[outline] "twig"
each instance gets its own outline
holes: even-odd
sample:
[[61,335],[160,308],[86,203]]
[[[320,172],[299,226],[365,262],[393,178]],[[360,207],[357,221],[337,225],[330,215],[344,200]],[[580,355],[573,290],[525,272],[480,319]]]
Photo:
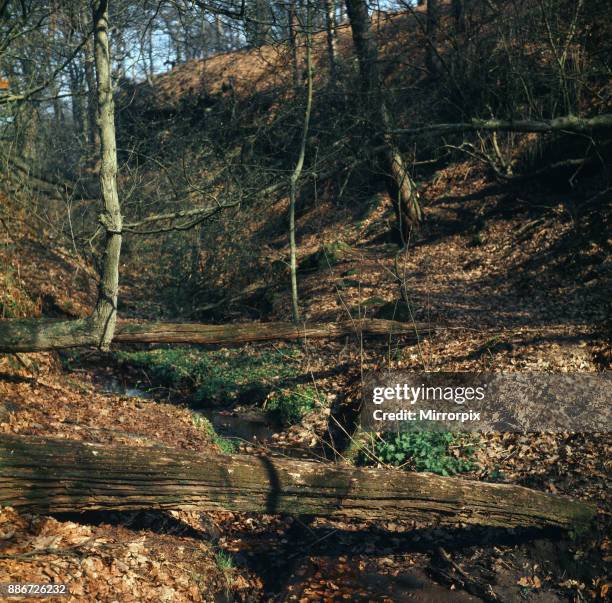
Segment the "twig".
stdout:
[[[0,559],[20,559],[25,560],[44,555],[56,555],[60,556],[79,555],[83,555],[87,553],[79,549],[81,549],[96,539],[92,537],[82,543],[68,547],[60,548],[49,547],[21,553],[9,554],[0,554]],[[101,544],[100,546],[108,547],[108,544]]]
[[[493,590],[490,584],[485,584],[481,581],[472,577],[458,564],[454,561],[449,553],[442,547],[438,547],[436,550],[437,555],[451,567],[460,577],[459,581],[464,589],[468,592],[488,602],[495,603],[503,603],[503,601]],[[439,572],[451,579],[454,578],[442,571]],[[436,571],[440,571],[433,568]]]

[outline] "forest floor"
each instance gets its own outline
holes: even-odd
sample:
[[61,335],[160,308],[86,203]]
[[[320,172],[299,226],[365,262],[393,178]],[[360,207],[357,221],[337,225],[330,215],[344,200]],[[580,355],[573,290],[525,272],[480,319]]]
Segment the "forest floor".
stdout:
[[[218,512],[208,513],[158,511],[38,516],[0,509],[0,582],[68,582],[72,601],[461,601],[601,601],[608,597],[610,550],[610,437],[604,434],[494,434],[478,436],[472,466],[464,478],[513,483],[594,502],[599,510],[596,529],[587,536],[464,528],[444,529],[409,521],[378,524]],[[239,448],[321,460],[321,441],[327,434],[330,412],[358,397],[360,371],[384,367],[418,370],[597,371],[609,368],[610,350],[604,327],[610,295],[606,254],[596,241],[585,244],[571,208],[560,195],[521,191],[521,195],[473,195],[488,185],[474,165],[460,164],[443,170],[423,186],[428,222],[401,254],[386,238],[389,208],[378,204],[360,216],[323,201],[300,218],[300,288],[305,321],[322,322],[363,315],[431,323],[416,341],[406,337],[258,345],[220,353],[256,359],[264,349],[283,356],[305,382],[322,393],[325,401],[293,427],[268,426],[256,441],[246,438]],[[206,454],[220,445],[194,417],[194,409],[220,421],[258,411],[279,382],[268,375],[264,396],[241,395],[227,408],[221,400],[195,402],[182,389],[159,386],[140,368],[117,360],[117,356],[88,352],[61,356],[46,354],[0,357],[0,431],[140,446],[165,445]],[[66,305],[71,286],[82,289],[68,260],[65,266],[53,269],[65,276],[64,284],[44,293],[47,307],[69,315]],[[57,257],[26,237],[12,244],[21,251],[20,265],[38,266],[58,264]],[[288,319],[286,293],[267,319]],[[19,274],[24,289],[38,292],[33,269]],[[123,292],[127,298],[139,285],[131,275]],[[400,296],[398,277],[403,280],[408,300]],[[86,308],[86,295],[76,298]],[[282,386],[298,377],[282,378]]]

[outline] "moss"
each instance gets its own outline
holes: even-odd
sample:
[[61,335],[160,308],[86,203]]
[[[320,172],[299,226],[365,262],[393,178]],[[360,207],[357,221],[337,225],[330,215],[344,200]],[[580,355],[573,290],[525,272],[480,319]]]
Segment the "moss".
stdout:
[[346,243],[342,241],[337,241],[330,244],[323,245],[319,252],[319,267],[324,268],[329,264],[333,265],[350,257],[352,253],[352,248]]
[[348,462],[352,464],[366,464],[362,462],[362,457],[367,450],[368,446],[371,442],[371,434],[364,432],[359,426],[351,437],[350,442],[346,450],[342,452],[342,457]]

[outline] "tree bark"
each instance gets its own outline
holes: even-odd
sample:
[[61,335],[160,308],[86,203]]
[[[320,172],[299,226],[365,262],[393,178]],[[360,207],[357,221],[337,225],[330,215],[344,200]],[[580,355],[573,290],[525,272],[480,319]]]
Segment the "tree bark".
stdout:
[[312,35],[311,28],[311,10],[310,0],[306,0],[306,21],[305,34],[306,52],[307,88],[303,127],[298,158],[290,180],[289,227],[291,295],[293,320],[296,324],[300,320],[297,275],[297,254],[295,218],[295,211],[299,187],[299,182],[304,164],[309,128],[313,97]]
[[293,88],[297,91],[300,79],[299,74],[298,49],[297,46],[297,26],[296,3],[297,0],[289,0],[287,10],[288,32],[289,49],[291,54],[292,73],[293,81]]
[[462,33],[465,31],[465,11],[464,0],[451,0],[451,8],[453,17],[455,24],[455,28],[457,32]]
[[336,21],[335,0],[324,0],[325,17],[326,27],[326,34],[327,50],[329,66],[329,73],[330,85],[335,86],[337,82],[337,42]]
[[85,69],[85,76],[87,87],[87,111],[88,133],[88,139],[92,154],[98,152],[100,142],[96,116],[97,116],[97,103],[94,62],[93,49],[93,41],[89,41],[85,47],[85,59],[84,63]]
[[511,528],[524,527],[539,528],[554,527],[578,530],[587,527],[596,512],[592,506],[513,485],[494,484],[396,470],[362,469],[348,466],[260,456],[200,454],[177,451],[169,448],[116,446],[24,436],[0,435],[0,505],[38,513],[84,511],[88,510],[183,509],[211,510],[224,509],[240,512],[280,513],[375,520],[406,519],[438,524],[467,524]]
[[[297,325],[289,322],[212,325],[193,323],[166,323],[148,322],[140,323],[119,321],[116,327],[113,341],[117,343],[137,343],[208,344],[232,345],[253,342],[326,338],[334,338],[352,334],[391,335],[410,335],[415,333],[415,329],[425,332],[432,329],[430,324],[401,322],[378,319],[356,319],[341,322],[304,325]],[[0,353],[30,352],[98,345],[98,337],[91,318],[68,321],[44,319],[13,319],[0,321]]]
[[68,68],[69,82],[71,94],[71,104],[73,125],[76,136],[80,139],[84,139],[85,127],[85,123],[83,105],[83,81],[81,63],[75,60]]
[[97,303],[93,313],[93,322],[95,323],[100,347],[104,349],[108,348],[112,340],[117,317],[117,306],[119,275],[119,263],[122,239],[122,218],[117,189],[117,159],[114,114],[114,104],[111,74],[111,61],[108,32],[108,0],[93,0],[92,5],[94,33],[94,55],[97,81],[98,107],[98,123],[100,134],[100,182],[103,206],[103,211],[99,219],[106,232],[105,246],[101,262],[102,268]]
[[351,26],[353,40],[358,60],[365,102],[369,113],[373,118],[371,137],[373,146],[382,145],[382,151],[377,154],[381,169],[386,173],[387,186],[392,201],[397,220],[399,235],[402,242],[406,243],[411,229],[421,221],[421,213],[416,188],[407,171],[400,152],[393,140],[390,117],[381,88],[381,83],[378,65],[378,48],[372,32],[368,8],[366,0],[346,0],[346,6]]

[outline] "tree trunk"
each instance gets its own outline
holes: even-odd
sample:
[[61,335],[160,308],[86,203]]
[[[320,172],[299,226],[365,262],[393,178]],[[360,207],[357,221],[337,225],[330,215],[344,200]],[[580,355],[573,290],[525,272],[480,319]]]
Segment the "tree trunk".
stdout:
[[73,125],[76,136],[81,140],[85,139],[85,123],[83,107],[83,81],[80,62],[76,60],[68,66],[68,70],[71,98],[71,104]]
[[335,86],[337,82],[337,45],[336,22],[335,0],[324,0],[327,50],[329,67],[329,77],[331,86]]
[[451,5],[453,17],[455,24],[455,28],[457,32],[462,33],[465,31],[465,11],[464,0],[452,0]]
[[182,509],[212,510],[223,509],[234,511],[354,518],[362,520],[416,520],[436,524],[464,524],[514,528],[520,527],[581,529],[588,525],[596,512],[592,506],[513,485],[493,484],[396,470],[362,469],[348,466],[260,456],[201,454],[178,451],[160,446],[137,448],[24,436],[0,435],[0,505],[38,513],[77,512],[89,510]]
[[305,29],[307,84],[306,102],[304,116],[303,128],[298,157],[295,167],[290,179],[289,227],[291,293],[293,321],[297,324],[300,318],[298,294],[297,271],[297,249],[295,231],[295,211],[299,187],[299,182],[304,164],[311,112],[313,97],[312,50],[311,15],[311,10],[310,0],[306,0],[306,24]]
[[108,0],[92,0],[92,9],[94,40],[94,56],[97,84],[97,122],[100,133],[100,163],[99,176],[103,207],[99,220],[105,230],[106,236],[101,264],[102,268],[100,279],[97,303],[90,317],[75,321],[23,320],[0,321],[0,347],[5,352],[24,351],[40,351],[87,345],[96,345],[106,350],[113,338],[117,315],[119,264],[122,236],[122,219],[116,184],[117,162],[114,115],[114,104],[111,77],[111,62],[108,37]]
[[297,90],[299,86],[299,66],[298,59],[297,36],[297,26],[296,3],[297,0],[289,0],[287,11],[287,19],[289,48],[291,55],[291,59],[293,83],[294,90]]
[[97,153],[100,145],[99,136],[99,132],[97,124],[97,103],[94,62],[93,49],[93,41],[90,41],[85,47],[85,76],[87,87],[87,105],[88,127],[88,137],[89,143],[92,153]]
[[529,132],[539,133],[562,132],[580,134],[591,134],[601,132],[612,131],[612,113],[598,115],[590,118],[583,118],[572,115],[560,117],[550,120],[523,120],[509,121],[494,119],[474,119],[469,122],[457,123],[446,123],[432,124],[414,128],[393,130],[396,135],[414,135],[429,132],[450,133],[482,130],[486,131]]
[[[174,344],[231,345],[262,341],[334,338],[353,334],[390,335],[413,335],[416,329],[425,332],[432,329],[431,325],[423,323],[408,323],[377,319],[357,319],[340,322],[304,325],[299,326],[289,322],[232,324],[226,325],[209,325],[193,323],[166,323],[148,322],[140,323],[119,321],[116,327],[113,341],[117,343],[170,343]],[[0,353],[36,352],[75,347],[98,345],[99,339],[92,318],[69,321],[45,319],[13,319],[0,321]]]
[[215,29],[215,48],[216,52],[222,52],[226,49],[225,42],[224,27],[220,15],[216,14],[214,19]]
[[119,265],[122,237],[122,218],[116,183],[117,167],[117,159],[114,114],[114,104],[111,75],[111,60],[108,33],[108,0],[92,0],[94,35],[94,53],[97,81],[98,103],[98,124],[100,132],[100,184],[104,209],[99,219],[106,232],[105,246],[101,263],[102,267],[97,303],[93,313],[93,320],[96,325],[99,345],[102,349],[108,348],[113,337],[117,316],[117,307],[119,272]]
[[435,77],[439,72],[439,60],[436,52],[436,48],[439,26],[439,7],[438,0],[427,0],[426,27],[426,34],[428,39],[428,43],[426,47],[426,66],[430,75]]
[[406,244],[411,229],[420,222],[421,214],[416,189],[406,169],[400,152],[393,140],[390,115],[382,92],[378,64],[378,48],[372,32],[366,0],[345,0],[351,27],[353,40],[359,64],[363,92],[369,115],[374,119],[370,135],[374,148],[382,144],[382,150],[378,155],[381,169],[386,175],[387,185],[397,219],[397,226],[400,240]]

